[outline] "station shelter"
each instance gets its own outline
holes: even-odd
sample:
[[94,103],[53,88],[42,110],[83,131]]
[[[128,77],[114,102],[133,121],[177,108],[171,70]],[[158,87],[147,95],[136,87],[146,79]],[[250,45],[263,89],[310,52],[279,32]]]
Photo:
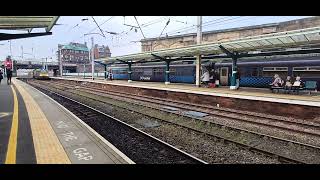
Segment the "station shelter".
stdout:
[[105,68],[110,65],[116,63],[128,64],[128,82],[132,82],[132,65],[136,63],[157,62],[161,61],[166,63],[165,80],[165,84],[170,84],[170,63],[174,61],[189,60],[194,60],[196,65],[196,85],[200,87],[201,65],[204,60],[214,62],[222,58],[228,58],[232,60],[232,69],[230,81],[230,89],[232,90],[237,89],[236,83],[237,85],[238,70],[237,63],[240,58],[251,57],[283,55],[308,54],[320,52],[320,27],[312,27],[303,29],[267,34],[223,41],[212,43],[208,43],[168,49],[138,53],[120,56],[110,57],[97,60],[95,61],[105,65]]
[[[58,20],[60,16],[0,16],[0,30],[2,30],[2,32],[0,32],[0,41],[19,39],[26,38],[36,37],[41,36],[52,35],[52,34],[51,30]],[[10,57],[12,56],[8,56],[1,65],[2,69],[6,70],[7,69],[11,69],[14,73],[15,75],[16,69],[16,68],[14,64],[15,61]],[[42,32],[31,32],[35,29],[43,29],[46,31]],[[8,33],[8,31],[11,32],[15,32],[13,33]]]

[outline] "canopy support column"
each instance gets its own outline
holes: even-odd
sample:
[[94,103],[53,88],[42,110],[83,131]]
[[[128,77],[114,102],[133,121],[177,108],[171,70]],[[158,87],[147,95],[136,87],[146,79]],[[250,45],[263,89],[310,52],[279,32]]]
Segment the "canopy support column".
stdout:
[[196,86],[199,87],[200,87],[201,79],[200,80],[201,74],[201,55],[197,55],[196,58]]
[[105,63],[104,68],[104,78],[106,81],[107,77],[107,65]]
[[131,65],[132,67],[132,62],[128,62],[128,83],[131,83],[132,81],[132,68]]
[[239,85],[240,81],[238,72],[237,63],[237,59],[240,57],[238,52],[231,52],[225,48],[221,45],[220,44],[220,49],[230,57],[232,58],[232,72],[231,77],[230,88],[231,90],[235,90],[239,88]]
[[166,66],[165,77],[165,83],[166,85],[170,84],[170,62],[172,61],[169,60],[164,61],[166,62]]
[[155,54],[150,54],[153,56],[156,58],[157,58],[166,62],[165,78],[165,83],[166,85],[170,84],[170,62],[173,61],[169,58],[168,60],[166,57],[162,57]]
[[239,78],[238,73],[237,62],[237,58],[236,55],[233,59],[232,57],[232,70],[231,83],[230,88],[231,90],[235,90],[239,88]]

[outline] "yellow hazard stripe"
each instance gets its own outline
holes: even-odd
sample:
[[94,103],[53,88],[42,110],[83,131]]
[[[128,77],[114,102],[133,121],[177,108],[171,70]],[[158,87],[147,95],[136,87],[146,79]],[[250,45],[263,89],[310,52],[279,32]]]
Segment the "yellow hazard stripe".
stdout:
[[16,154],[17,144],[18,126],[18,102],[17,95],[15,90],[12,85],[11,88],[13,92],[14,100],[14,109],[13,113],[11,130],[10,134],[8,147],[7,150],[6,159],[5,164],[15,164],[16,162]]

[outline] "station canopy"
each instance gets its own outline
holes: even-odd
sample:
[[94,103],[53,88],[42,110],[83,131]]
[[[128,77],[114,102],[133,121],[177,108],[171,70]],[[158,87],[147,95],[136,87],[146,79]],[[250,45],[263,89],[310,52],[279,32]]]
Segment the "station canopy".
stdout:
[[[6,40],[23,38],[39,36],[47,35],[51,35],[52,33],[50,32],[53,27],[56,23],[59,18],[59,16],[0,16],[0,30],[22,30],[28,32],[26,33],[11,34],[5,33],[0,33],[0,40]],[[34,28],[44,28],[45,32],[31,33]]]
[[112,57],[101,59],[105,64],[118,61],[125,62],[133,61],[131,62],[144,61],[150,61],[161,58],[170,58],[189,57],[193,57],[197,55],[217,55],[226,54],[224,50],[220,47],[222,46],[226,49],[231,52],[246,53],[260,53],[272,49],[295,48],[306,46],[319,45],[320,41],[320,27],[309,28],[275,33],[248,37],[232,40],[220,42],[209,43],[197,45],[192,45],[178,48],[166,49],[155,51],[150,51],[146,52],[127,55],[119,56]]

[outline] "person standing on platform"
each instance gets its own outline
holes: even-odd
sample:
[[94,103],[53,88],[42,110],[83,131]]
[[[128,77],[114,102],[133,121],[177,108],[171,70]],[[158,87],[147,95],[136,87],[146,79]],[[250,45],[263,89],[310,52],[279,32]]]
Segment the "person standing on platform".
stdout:
[[215,72],[213,68],[211,71],[211,74],[209,80],[210,78],[210,83],[215,83],[216,77],[215,76]]
[[205,71],[205,72],[201,77],[203,84],[204,82],[205,87],[207,87],[210,79],[210,75],[208,71]]
[[111,82],[113,79],[113,75],[111,71],[109,73],[109,78]]
[[239,72],[236,72],[236,76],[235,74],[236,78],[236,89],[239,89],[240,83],[240,76]]
[[10,85],[11,84],[12,74],[12,70],[11,69],[7,69],[7,84]]
[[0,85],[1,83],[1,82],[3,78],[3,73],[1,69],[0,70]]

